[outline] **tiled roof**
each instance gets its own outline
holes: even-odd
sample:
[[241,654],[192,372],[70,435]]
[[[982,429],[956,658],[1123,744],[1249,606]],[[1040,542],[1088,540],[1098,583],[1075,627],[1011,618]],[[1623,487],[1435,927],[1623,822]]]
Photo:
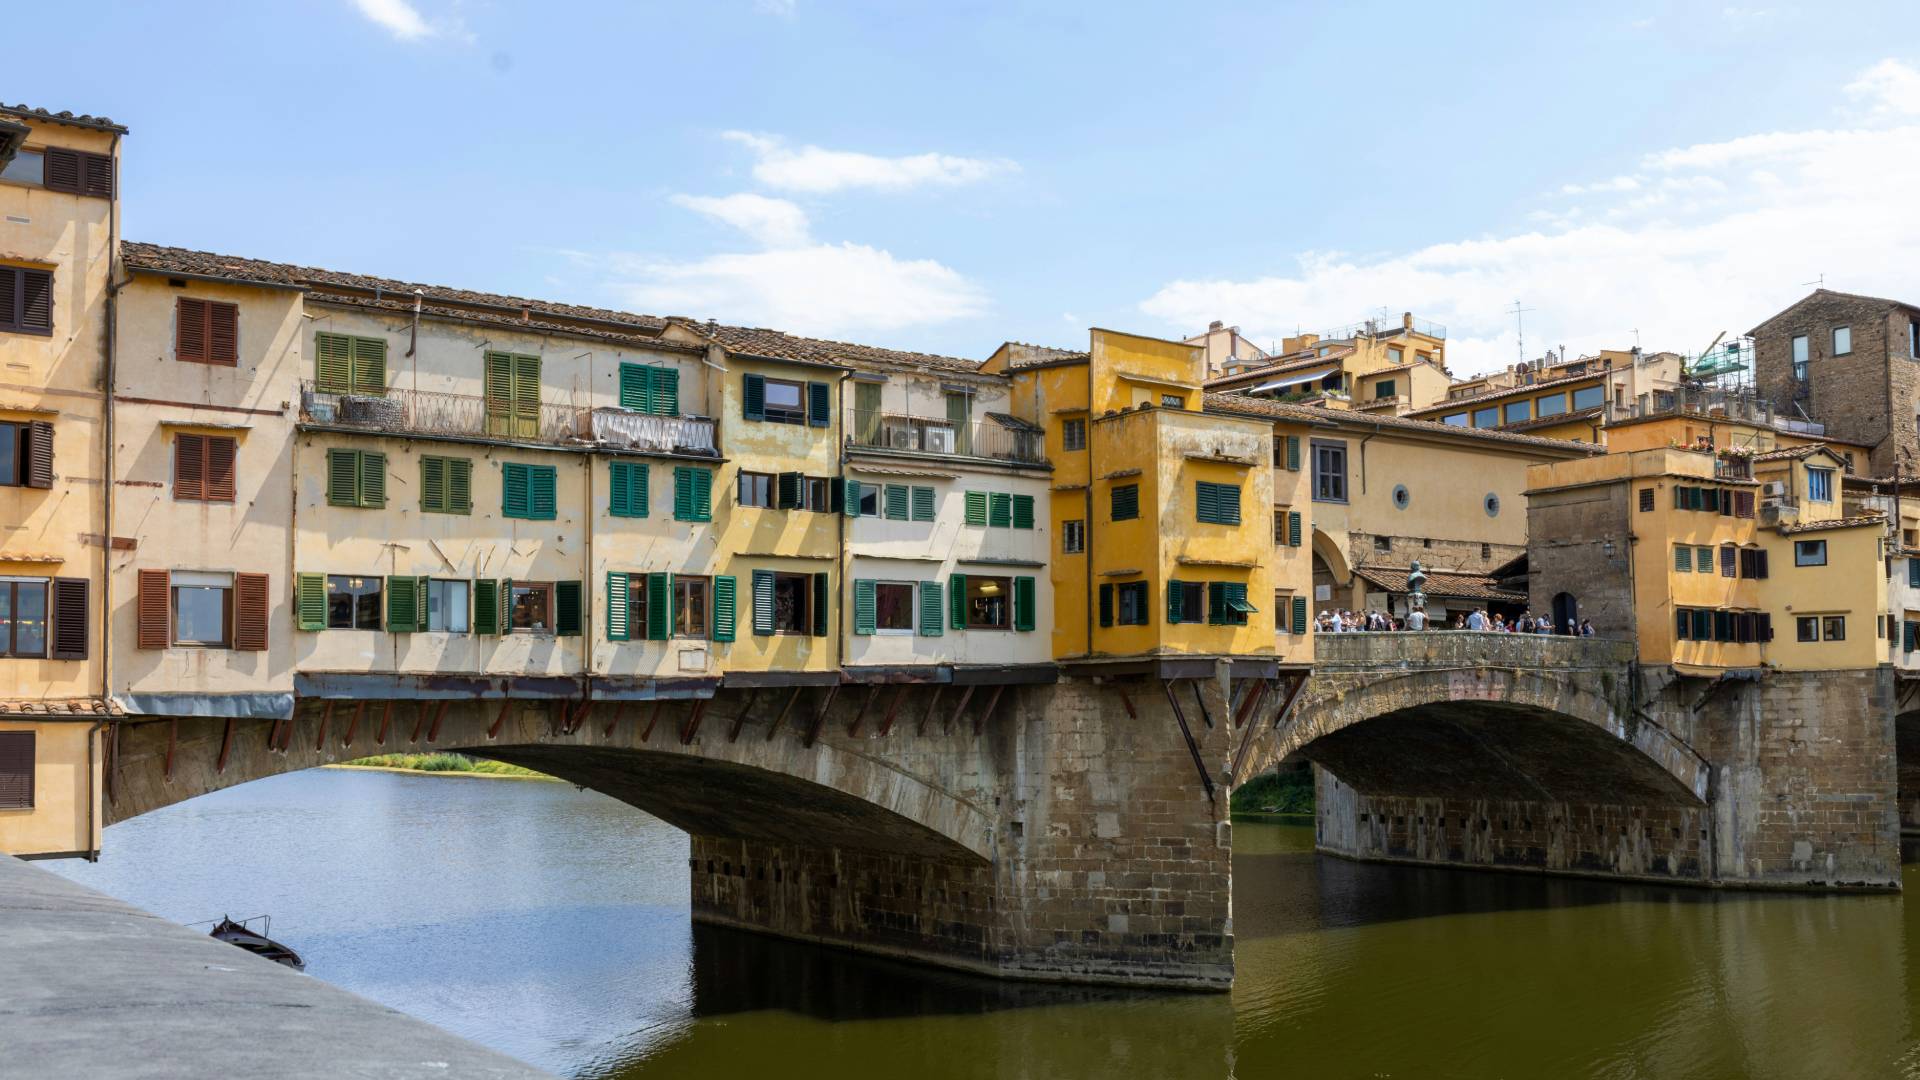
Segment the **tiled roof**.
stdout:
[[969,359],[797,336],[776,330],[697,322],[691,319],[675,318],[674,322],[719,344],[730,351],[767,357],[864,368],[927,370],[967,374],[977,373],[982,362]]
[[1595,406],[1587,409],[1540,418],[1522,423],[1502,426],[1504,430],[1515,432],[1524,432],[1536,429],[1589,420],[1599,417],[1605,411],[1603,406]]
[[1296,360],[1288,360],[1219,377],[1208,381],[1205,386],[1211,387],[1229,382],[1236,383],[1320,365],[1333,364],[1354,352],[1353,346],[1341,346],[1330,349],[1328,355],[1318,355]]
[[22,104],[8,105],[0,102],[0,115],[10,115],[40,122],[60,124],[121,134],[127,134],[127,129],[106,117],[77,114],[67,111],[55,112]]
[[47,698],[43,699],[10,699],[0,700],[0,716],[41,714],[122,715],[123,711],[118,704],[99,698]]
[[1843,518],[1830,519],[1779,526],[1778,531],[1784,534],[1790,534],[1873,525],[1884,525],[1887,519],[1883,514],[1874,513]]
[[[1526,603],[1526,593],[1498,589],[1494,578],[1487,575],[1441,570],[1427,570],[1426,595],[1448,598],[1490,600],[1512,603]],[[1409,567],[1362,565],[1354,568],[1353,573],[1373,586],[1387,592],[1405,594],[1408,590]]]
[[1892,299],[1819,288],[1805,297],[1769,317],[1747,332],[1747,336],[1756,336],[1769,325],[1797,310],[1804,304],[1821,296],[1835,297],[1869,302],[1912,311],[1920,311],[1920,307],[1906,302]]
[[1474,429],[1381,414],[1357,414],[1343,410],[1309,407],[1241,394],[1207,393],[1205,406],[1208,411],[1295,421],[1307,424],[1373,426],[1417,433],[1502,443],[1590,455],[1602,454],[1603,448],[1589,444],[1489,429]]
[[1462,407],[1470,407],[1481,402],[1494,401],[1506,397],[1527,395],[1539,390],[1583,380],[1589,380],[1606,374],[1606,368],[1574,375],[1562,376],[1525,385],[1502,388],[1467,397],[1451,398],[1438,405],[1412,411],[1408,415],[1413,416],[1454,411]]
[[1767,462],[1779,460],[1797,460],[1807,458],[1815,453],[1828,449],[1824,443],[1811,443],[1802,446],[1780,449],[1753,455],[1752,462]]

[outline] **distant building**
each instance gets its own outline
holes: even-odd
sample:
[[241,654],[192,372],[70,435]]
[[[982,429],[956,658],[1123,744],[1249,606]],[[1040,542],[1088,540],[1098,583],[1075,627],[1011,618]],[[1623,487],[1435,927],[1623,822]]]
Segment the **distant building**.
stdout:
[[1451,384],[1443,401],[1408,413],[1413,418],[1439,421],[1453,426],[1525,432],[1546,437],[1593,443],[1604,441],[1600,431],[1610,417],[1648,406],[1656,394],[1683,384],[1683,357],[1673,352],[1643,353],[1637,350],[1605,350],[1575,359],[1549,357]]
[[1443,399],[1451,382],[1445,363],[1445,328],[1403,313],[1398,321],[1372,320],[1319,333],[1307,333],[1283,339],[1280,351],[1256,366],[1242,365],[1209,379],[1209,391],[1248,394],[1296,403],[1399,415]]
[[1898,301],[1819,289],[1752,329],[1756,358],[1756,388],[1786,412],[1822,423],[1833,438],[1870,448],[1866,471],[1877,476],[1914,472],[1920,447],[1920,307]]
[[1185,339],[1185,344],[1202,346],[1205,350],[1205,370],[1208,378],[1229,375],[1272,363],[1272,355],[1243,336],[1237,326],[1229,327],[1220,320],[1214,320],[1205,333]]

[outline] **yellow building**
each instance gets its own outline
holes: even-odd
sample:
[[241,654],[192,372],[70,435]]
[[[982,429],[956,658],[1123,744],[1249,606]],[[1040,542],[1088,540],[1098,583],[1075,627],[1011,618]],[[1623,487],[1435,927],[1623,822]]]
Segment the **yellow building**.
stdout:
[[[1445,396],[1451,381],[1446,368],[1445,329],[1404,313],[1398,321],[1373,320],[1338,329],[1286,338],[1279,352],[1259,364],[1238,363],[1209,378],[1205,386],[1211,391],[1269,397],[1292,403],[1365,410],[1397,415],[1432,404]],[[1213,333],[1194,340],[1215,348]]]
[[107,606],[105,562],[110,543],[109,412],[106,406],[112,261],[119,225],[117,184],[122,127],[103,118],[0,105],[0,366],[0,522],[0,733],[0,851],[23,856],[92,855],[99,849],[108,648],[100,629]]
[[1551,438],[1592,443],[1604,442],[1603,428],[1614,419],[1647,410],[1657,395],[1681,386],[1684,360],[1675,352],[1647,353],[1635,350],[1606,350],[1572,360],[1547,358],[1452,384],[1443,401],[1408,413],[1412,418],[1436,421],[1453,426],[1521,432]]

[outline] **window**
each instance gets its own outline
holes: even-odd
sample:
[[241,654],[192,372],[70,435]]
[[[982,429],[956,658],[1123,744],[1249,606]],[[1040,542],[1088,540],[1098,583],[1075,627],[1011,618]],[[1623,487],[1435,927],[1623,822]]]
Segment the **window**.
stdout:
[[[886,484],[883,488],[883,516],[890,520],[908,521],[910,515],[909,504],[910,495],[908,485],[900,484]],[[999,500],[1004,497],[996,493],[994,500]],[[995,520],[994,524],[1004,524]]]
[[774,507],[774,478],[771,474],[742,471],[737,474],[737,502],[739,506],[770,508]]
[[[1387,350],[1387,356],[1390,364],[1397,365],[1403,363],[1404,353],[1400,347],[1389,347]],[[1386,385],[1391,386],[1390,382]]]
[[1531,400],[1521,400],[1507,403],[1504,407],[1503,423],[1510,424],[1525,422],[1531,418]]
[[1487,493],[1483,499],[1483,508],[1488,517],[1495,517],[1500,513],[1501,505],[1498,495],[1494,493]]
[[674,472],[674,520],[706,522],[711,520],[711,488],[713,473],[708,469],[678,465]]
[[508,631],[530,633],[550,632],[554,629],[553,610],[553,584],[548,582],[525,582],[513,581],[510,586]]
[[539,437],[541,416],[541,357],[534,355],[489,351],[484,354],[484,391],[487,434],[494,437],[513,439],[530,439]]
[[1392,549],[1391,537],[1382,535],[1376,535],[1373,539],[1373,546],[1376,553],[1390,553]]
[[772,422],[802,425],[806,423],[804,396],[804,387],[802,383],[768,378],[765,382],[765,409],[762,419]]
[[[236,440],[231,437],[178,433],[175,437],[175,470],[173,490],[174,499],[182,501],[233,502],[236,494],[235,477]],[[384,470],[379,479],[384,480]]]
[[1638,494],[1638,504],[1640,512],[1650,512],[1654,509],[1655,501],[1655,490],[1651,488],[1640,488]]
[[1063,449],[1069,451],[1077,451],[1086,449],[1086,425],[1087,421],[1083,418],[1070,418],[1062,421],[1062,439]]
[[1164,393],[1160,397],[1160,403],[1162,407],[1178,409],[1184,408],[1184,399],[1181,395]]
[[502,464],[503,494],[503,517],[517,519],[551,521],[557,517],[557,469],[553,466],[538,466],[512,462]]
[[608,512],[610,516],[626,518],[644,518],[649,515],[650,501],[650,470],[647,463],[638,461],[612,460],[608,464],[609,494]]
[[1588,409],[1600,407],[1604,402],[1604,386],[1596,385],[1586,387],[1576,388],[1572,393],[1572,407],[1574,411],[1582,411]]
[[41,184],[49,190],[111,199],[114,192],[114,159],[109,155],[59,148],[47,148],[41,152]]
[[[386,361],[387,344],[384,339],[320,332],[315,336],[315,386],[320,392],[364,396],[384,396],[387,388]],[[489,382],[488,414],[492,415],[492,367],[490,361],[488,370]]]
[[36,186],[44,185],[45,163],[45,154],[38,150],[19,150],[11,160],[0,166],[0,179]]
[[1474,410],[1472,416],[1474,428],[1487,428],[1499,426],[1499,410],[1497,406],[1488,406]]
[[1762,549],[1750,547],[1739,550],[1739,577],[1749,579],[1764,579],[1768,577],[1768,553]]
[[49,421],[0,423],[0,485],[51,489],[53,477],[53,428]]
[[1380,400],[1390,399],[1395,396],[1396,387],[1395,380],[1388,379],[1377,381],[1374,388],[1374,400]]
[[469,633],[469,581],[433,579],[427,583],[426,595],[427,599],[426,628],[430,632]]
[[641,413],[669,416],[680,416],[678,383],[680,374],[675,368],[622,362],[619,369],[619,403],[622,408]]
[[1692,571],[1692,562],[1693,548],[1687,545],[1675,545],[1675,572],[1688,573]]
[[1205,611],[1205,584],[1200,582],[1190,582],[1170,580],[1168,584],[1168,605],[1167,622],[1172,625],[1187,622],[1198,623],[1204,621]]
[[[232,604],[234,578],[232,574],[176,571],[171,576],[173,646],[224,648],[232,643],[234,609]],[[378,578],[375,585],[375,629],[378,627]]]
[[325,625],[326,629],[381,630],[382,577],[376,576],[329,575],[326,579],[326,618]]
[[[857,481],[849,481],[847,497],[850,505],[855,508],[852,516],[878,516],[880,512],[881,498],[879,485],[863,484]],[[969,524],[975,524],[971,519],[971,503],[969,503]],[[982,503],[982,519],[979,523],[984,525],[984,503]]]
[[1820,620],[1818,616],[1801,616],[1796,618],[1796,640],[1800,642],[1816,642],[1820,640],[1819,633],[1819,626]]
[[176,359],[185,362],[195,362],[231,366],[237,364],[237,324],[238,308],[236,304],[179,296],[176,305]]
[[1148,605],[1148,584],[1144,582],[1129,582],[1115,586],[1117,597],[1117,621],[1119,625],[1150,625]]
[[[421,507],[422,512],[458,514],[471,514],[471,459],[422,455]],[[629,463],[615,462],[613,468],[615,500],[619,504],[622,489],[620,467]]]
[[1852,353],[1851,342],[1851,326],[1840,326],[1832,328],[1832,355],[1837,356],[1846,355]]
[[[911,520],[918,522],[931,522],[935,520],[935,509],[936,497],[935,490],[928,486],[915,486],[911,489],[912,503]],[[1016,521],[1018,517],[1018,509],[1016,505]]]
[[1537,417],[1542,418],[1564,414],[1567,410],[1567,397],[1563,392],[1544,396],[1535,400],[1535,412]]
[[1732,545],[1723,545],[1719,552],[1719,564],[1720,576],[1731,578],[1737,577],[1738,557],[1738,549]]
[[36,747],[36,733],[32,731],[0,732],[0,809],[32,809],[34,805],[34,790]]
[[[1085,549],[1085,524],[1083,520],[1067,520],[1062,522],[1062,553],[1083,553]],[[1920,559],[1915,561],[1920,564]]]
[[52,335],[53,276],[51,271],[0,265],[0,332]]
[[1806,381],[1808,377],[1809,351],[1809,339],[1807,335],[1797,335],[1791,338],[1791,353],[1792,373],[1795,380]]
[[1134,484],[1114,485],[1110,492],[1110,519],[1114,521],[1133,520],[1139,518],[1138,486]]
[[1809,500],[1828,503],[1832,500],[1833,469],[1811,468],[1807,469]]
[[1698,573],[1709,574],[1714,573],[1714,564],[1715,556],[1713,547],[1702,546],[1695,548],[1695,568]]
[[953,453],[967,455],[972,453],[971,438],[973,429],[971,421],[973,394],[965,390],[948,390],[945,394],[947,421],[952,425],[954,440]]
[[914,584],[905,582],[879,582],[874,584],[874,632],[885,634],[912,634],[914,630],[913,612],[915,589]]
[[37,658],[46,656],[49,624],[48,583],[46,579],[0,578],[0,656]]
[[1313,497],[1315,501],[1345,502],[1347,498],[1346,443],[1314,441],[1312,445],[1312,465]]
[[1276,632],[1282,634],[1303,634],[1307,632],[1308,626],[1305,597],[1296,597],[1284,590],[1276,590],[1274,594],[1274,607]]
[[1216,625],[1247,625],[1247,615],[1258,611],[1246,600],[1246,587],[1244,583],[1226,582],[1213,582],[1208,584],[1208,623]]
[[1843,641],[1846,637],[1846,616],[1836,615],[1821,616],[1822,632],[1822,641]]
[[1795,565],[1799,567],[1827,565],[1827,544],[1825,540],[1803,540],[1794,542]]
[[1274,465],[1283,467],[1288,471],[1298,471],[1300,467],[1300,439],[1297,435],[1275,436],[1274,437]]
[[1467,413],[1462,412],[1449,415],[1444,417],[1442,422],[1447,425],[1465,427],[1469,426],[1469,417]]
[[711,580],[704,576],[688,576],[676,574],[672,576],[673,632],[674,637],[706,640],[710,635],[710,610]]
[[327,452],[326,498],[329,505],[380,509],[385,503],[386,462],[384,453],[330,448]]
[[1240,505],[1240,488],[1236,485],[1200,481],[1196,483],[1196,521],[1228,525],[1239,525],[1241,520]]
[[812,574],[776,572],[772,574],[772,630],[776,633],[811,634],[813,629],[812,606]]

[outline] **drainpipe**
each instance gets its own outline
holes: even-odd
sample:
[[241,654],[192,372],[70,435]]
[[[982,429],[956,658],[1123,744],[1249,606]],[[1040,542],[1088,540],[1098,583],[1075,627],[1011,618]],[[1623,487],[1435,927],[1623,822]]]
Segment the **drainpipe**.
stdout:
[[[94,778],[95,750],[96,741],[107,721],[101,720],[94,723],[89,730],[87,738],[87,748],[88,752],[86,794],[87,809],[86,858],[89,862],[98,862],[99,847],[96,843],[95,783]],[[104,768],[104,754],[101,760]]]
[[1097,601],[1094,569],[1095,531],[1093,484],[1097,475],[1096,449],[1097,441],[1094,437],[1095,404],[1094,393],[1093,359],[1090,353],[1087,365],[1087,384],[1086,389],[1088,482],[1083,492],[1085,595],[1083,604],[1085,624],[1085,646],[1083,655],[1089,660],[1094,656],[1093,639],[1095,631],[1095,608]]
[[[100,680],[102,709],[111,709],[111,555],[114,530],[115,428],[115,384],[116,376],[119,219],[118,150],[121,137],[116,131],[111,138],[109,156],[116,166],[116,181],[109,211],[109,242],[103,334],[103,391],[102,528],[100,566]],[[97,722],[88,733],[87,842],[89,861],[98,861],[95,840],[97,821],[94,769],[95,743],[105,722]]]
[[592,701],[593,652],[594,598],[598,590],[593,588],[597,577],[595,555],[595,529],[598,511],[594,495],[594,467],[597,455],[591,449],[584,456],[586,497],[585,572],[581,587],[583,593],[581,638],[582,642],[583,699]]
[[842,404],[834,409],[834,422],[829,431],[838,438],[839,448],[835,457],[842,481],[843,501],[842,512],[836,516],[836,564],[841,572],[841,580],[834,594],[843,600],[836,608],[834,620],[834,652],[835,668],[843,671],[845,664],[845,618],[848,598],[852,596],[850,577],[850,564],[851,554],[848,548],[845,502],[847,459],[844,427],[845,405],[845,386],[852,373],[849,369],[841,373],[835,396]]

